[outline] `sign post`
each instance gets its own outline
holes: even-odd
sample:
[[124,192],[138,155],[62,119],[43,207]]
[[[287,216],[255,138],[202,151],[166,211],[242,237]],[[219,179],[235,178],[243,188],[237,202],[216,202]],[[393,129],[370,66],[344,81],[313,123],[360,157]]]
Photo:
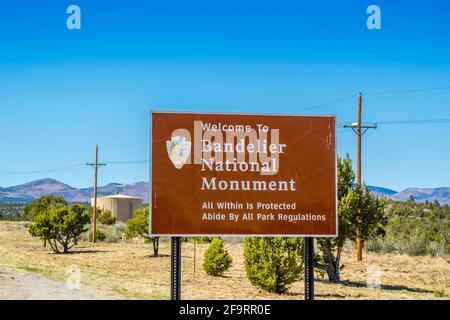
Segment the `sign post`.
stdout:
[[171,240],[171,300],[181,300],[181,241],[180,237],[172,237]]
[[314,300],[314,238],[310,237],[305,237],[304,240],[304,299],[310,301]]
[[155,237],[164,236],[172,237],[172,276],[171,299],[180,299],[181,250],[180,237],[221,236],[227,235],[269,237],[279,236],[288,237],[305,237],[305,298],[313,299],[314,273],[313,237],[337,237],[337,197],[336,120],[335,116],[313,116],[283,115],[152,112],[150,116],[150,223],[150,234]]

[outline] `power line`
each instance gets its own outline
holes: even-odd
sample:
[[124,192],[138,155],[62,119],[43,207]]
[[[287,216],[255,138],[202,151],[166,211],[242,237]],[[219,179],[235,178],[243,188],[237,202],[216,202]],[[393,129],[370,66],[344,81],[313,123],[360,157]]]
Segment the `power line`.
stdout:
[[[81,148],[61,153],[58,153],[47,155],[29,157],[9,158],[0,158],[1,161],[20,161],[39,160],[53,158],[62,157],[80,152],[88,150],[91,150],[95,148],[95,146],[87,146]],[[148,140],[143,142],[134,142],[126,143],[108,144],[104,144],[100,146],[106,147],[125,146],[142,145],[146,144],[147,145],[149,144]]]
[[444,123],[450,123],[450,118],[443,118],[439,119],[424,119],[410,120],[406,120],[386,121],[381,121],[377,122],[378,124],[387,125],[406,124],[425,124]]
[[[410,93],[423,92],[432,91],[449,90],[450,86],[443,86],[441,87],[422,88],[410,89],[397,90],[385,91],[380,91],[365,93],[367,95],[373,95],[396,94]],[[300,113],[312,110],[321,108],[329,105],[348,100],[355,98],[358,95],[355,94],[351,95],[334,100],[321,104],[314,106],[298,111],[298,113]]]
[[333,104],[351,99],[355,98],[357,96],[354,94],[349,96],[348,96],[338,99],[321,104],[314,106],[298,111],[298,113],[306,112],[307,111],[317,109]]
[[100,144],[100,146],[105,147],[125,146],[140,145],[147,144],[148,146],[149,142],[150,141],[144,141],[142,142],[137,142],[123,143],[105,144]]
[[434,91],[445,90],[449,90],[450,88],[450,86],[443,86],[441,87],[424,88],[412,89],[397,90],[387,91],[383,91],[364,93],[367,95],[376,95],[393,94],[412,93],[419,92]]
[[66,170],[79,167],[80,168],[85,164],[77,164],[75,165],[68,166],[53,168],[54,169],[49,169],[34,171],[0,171],[0,174],[12,174],[16,175],[27,174],[36,174],[53,172],[62,170]]
[[[1,174],[7,175],[5,174],[19,175],[48,173],[76,168],[80,168],[82,167],[87,164],[75,164],[74,165],[59,167],[48,169],[39,170],[33,171],[0,171],[0,175]],[[137,163],[135,164],[144,163],[149,163],[149,160],[130,160],[128,161],[113,161],[104,163],[100,163],[99,166],[102,166],[108,164],[132,164]],[[94,163],[90,163],[86,165],[93,166],[94,168],[95,164]]]
[[[413,124],[433,124],[446,123],[450,123],[450,118],[438,118],[434,119],[423,119],[403,120],[383,121],[379,121],[373,122],[378,124],[379,125],[392,125]],[[348,130],[344,130],[346,129],[338,131],[339,134]]]
[[88,146],[90,147],[85,147],[77,149],[72,150],[67,152],[54,154],[50,155],[42,156],[31,157],[15,158],[6,159],[8,158],[3,158],[0,160],[12,161],[16,161],[35,160],[52,158],[61,157],[69,155],[83,151],[88,150],[93,148],[93,146]]
[[[436,118],[434,119],[416,119],[404,120],[382,121],[375,121],[379,125],[397,125],[420,124],[422,125],[427,124],[431,124],[450,123],[450,118]],[[0,174],[10,174],[14,175],[29,174],[35,174],[55,172],[63,170],[71,169],[83,166],[85,164],[76,164],[74,165],[66,166],[40,170],[32,171],[0,171]],[[135,160],[113,161],[107,161],[106,164],[142,164],[149,163],[149,160],[142,159],[144,160]],[[47,157],[52,157],[61,156],[69,154],[78,152],[84,150],[92,148],[87,146],[86,148],[78,149],[70,151],[65,153],[55,154]],[[146,144],[149,142],[131,142],[133,143],[110,144],[107,146],[131,145],[142,144]],[[350,127],[348,127],[337,131],[337,134],[347,133],[352,131]],[[337,125],[339,128],[345,122],[343,122]],[[41,158],[46,158],[44,157],[38,157]]]
[[149,160],[131,160],[127,161],[112,161],[106,163],[108,164],[125,164],[142,163],[149,163]]
[[[450,86],[444,86],[440,87],[423,88],[409,89],[397,90],[385,91],[381,91],[365,93],[367,95],[372,95],[395,94],[410,93],[421,92],[434,91],[445,90],[449,90]],[[314,106],[298,111],[298,113],[299,113],[320,108],[333,104],[343,101],[345,101],[356,97],[358,96],[354,94],[344,97]]]
[[347,129],[344,129],[337,131],[337,134],[346,133],[354,131],[349,128],[345,128]]

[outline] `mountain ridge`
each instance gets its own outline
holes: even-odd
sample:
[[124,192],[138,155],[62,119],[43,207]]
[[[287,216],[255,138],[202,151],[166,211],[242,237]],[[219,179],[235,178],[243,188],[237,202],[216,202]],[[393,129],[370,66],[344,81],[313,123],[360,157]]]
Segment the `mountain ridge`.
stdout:
[[[51,178],[44,178],[19,185],[8,187],[0,187],[0,202],[27,203],[40,196],[47,194],[62,195],[68,202],[89,202],[93,194],[93,187],[83,188],[76,188]],[[388,188],[377,186],[369,186],[369,188],[373,194],[391,199],[403,201],[413,196],[417,202],[433,201],[437,200],[442,204],[450,204],[450,187],[426,188],[408,188],[398,192]],[[148,202],[149,183],[144,181],[129,184],[113,183],[98,187],[98,196],[104,196],[116,194],[121,194],[139,197]]]
[[[5,188],[6,187],[0,187],[0,202],[17,202],[28,203],[32,201],[32,200],[45,194],[61,195],[69,202],[89,202],[93,194],[93,187],[83,188],[75,188],[54,179],[45,178],[33,181],[23,184]],[[143,198],[146,203],[148,200],[149,182],[137,182],[136,183],[130,184],[110,183],[104,186],[99,186],[97,192],[98,196],[103,196],[117,194],[118,193],[131,196],[137,196]]]

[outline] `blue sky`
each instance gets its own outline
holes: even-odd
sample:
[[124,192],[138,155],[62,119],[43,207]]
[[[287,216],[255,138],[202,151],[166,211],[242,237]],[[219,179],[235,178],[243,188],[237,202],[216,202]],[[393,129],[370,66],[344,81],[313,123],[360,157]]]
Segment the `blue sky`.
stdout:
[[[0,186],[10,186],[45,177],[51,177],[77,187],[92,185],[92,169],[81,164],[93,160],[95,143],[100,144],[100,160],[108,162],[146,160],[148,156],[148,113],[150,109],[202,111],[335,114],[339,123],[355,121],[356,112],[356,95],[360,90],[363,95],[364,120],[368,122],[445,118],[450,118],[450,90],[440,90],[387,94],[373,94],[378,92],[450,86],[450,3],[446,1],[344,1],[224,1],[72,1],[26,1],[2,3],[0,10]],[[401,190],[407,187],[427,187],[450,186],[450,122],[437,124],[382,125],[363,136],[363,179],[369,184]],[[101,170],[99,183],[144,181],[148,179],[147,163],[111,164]],[[66,7],[75,3],[81,7],[82,30],[69,31],[66,27]],[[338,137],[338,153],[355,155],[355,134],[340,130]],[[382,30],[368,30],[366,9],[372,3],[381,7]],[[306,109],[351,95],[355,98],[302,112]]]

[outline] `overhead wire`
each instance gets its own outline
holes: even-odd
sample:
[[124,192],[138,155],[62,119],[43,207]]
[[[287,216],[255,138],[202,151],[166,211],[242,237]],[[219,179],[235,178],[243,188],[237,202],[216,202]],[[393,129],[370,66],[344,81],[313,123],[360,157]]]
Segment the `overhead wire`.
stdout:
[[346,96],[338,99],[323,103],[315,106],[309,107],[299,111],[296,112],[299,113],[317,109],[322,108],[329,105],[344,101],[357,97],[356,96],[355,94],[352,95]]
[[432,91],[449,90],[450,86],[443,86],[441,87],[419,88],[415,89],[392,90],[388,91],[369,92],[363,93],[366,95],[375,95],[394,94],[410,93],[423,92]]
[[[377,121],[377,125],[392,125],[417,124],[450,123],[450,118],[443,118],[439,119],[423,119],[405,120],[383,121]],[[441,87],[424,88],[414,89],[396,90],[386,91],[368,92],[364,95],[373,95],[396,94],[421,92],[445,90],[450,89],[450,86],[443,86]],[[71,169],[84,166],[84,164],[73,165],[42,170],[32,171],[0,171],[0,174],[33,174],[53,172],[63,170]],[[93,146],[89,146],[62,153],[60,153],[44,156],[9,159],[14,161],[21,160],[45,159],[65,156],[93,148]],[[317,105],[300,110],[298,113],[300,113],[325,107],[334,104],[352,99],[357,97],[356,93],[337,99],[333,100]],[[148,144],[148,141],[144,141],[140,142],[118,143],[100,144],[104,147],[126,146],[141,145]],[[132,164],[149,163],[149,160],[128,160],[124,161],[109,161],[108,164]],[[339,134],[353,131],[350,129],[343,129],[336,132]],[[340,127],[343,123],[338,124]]]
[[73,165],[48,169],[33,171],[0,171],[0,174],[9,174],[13,175],[30,174],[36,174],[45,173],[54,172],[58,171],[71,169],[79,167],[80,168],[84,166],[84,164],[77,164]]

